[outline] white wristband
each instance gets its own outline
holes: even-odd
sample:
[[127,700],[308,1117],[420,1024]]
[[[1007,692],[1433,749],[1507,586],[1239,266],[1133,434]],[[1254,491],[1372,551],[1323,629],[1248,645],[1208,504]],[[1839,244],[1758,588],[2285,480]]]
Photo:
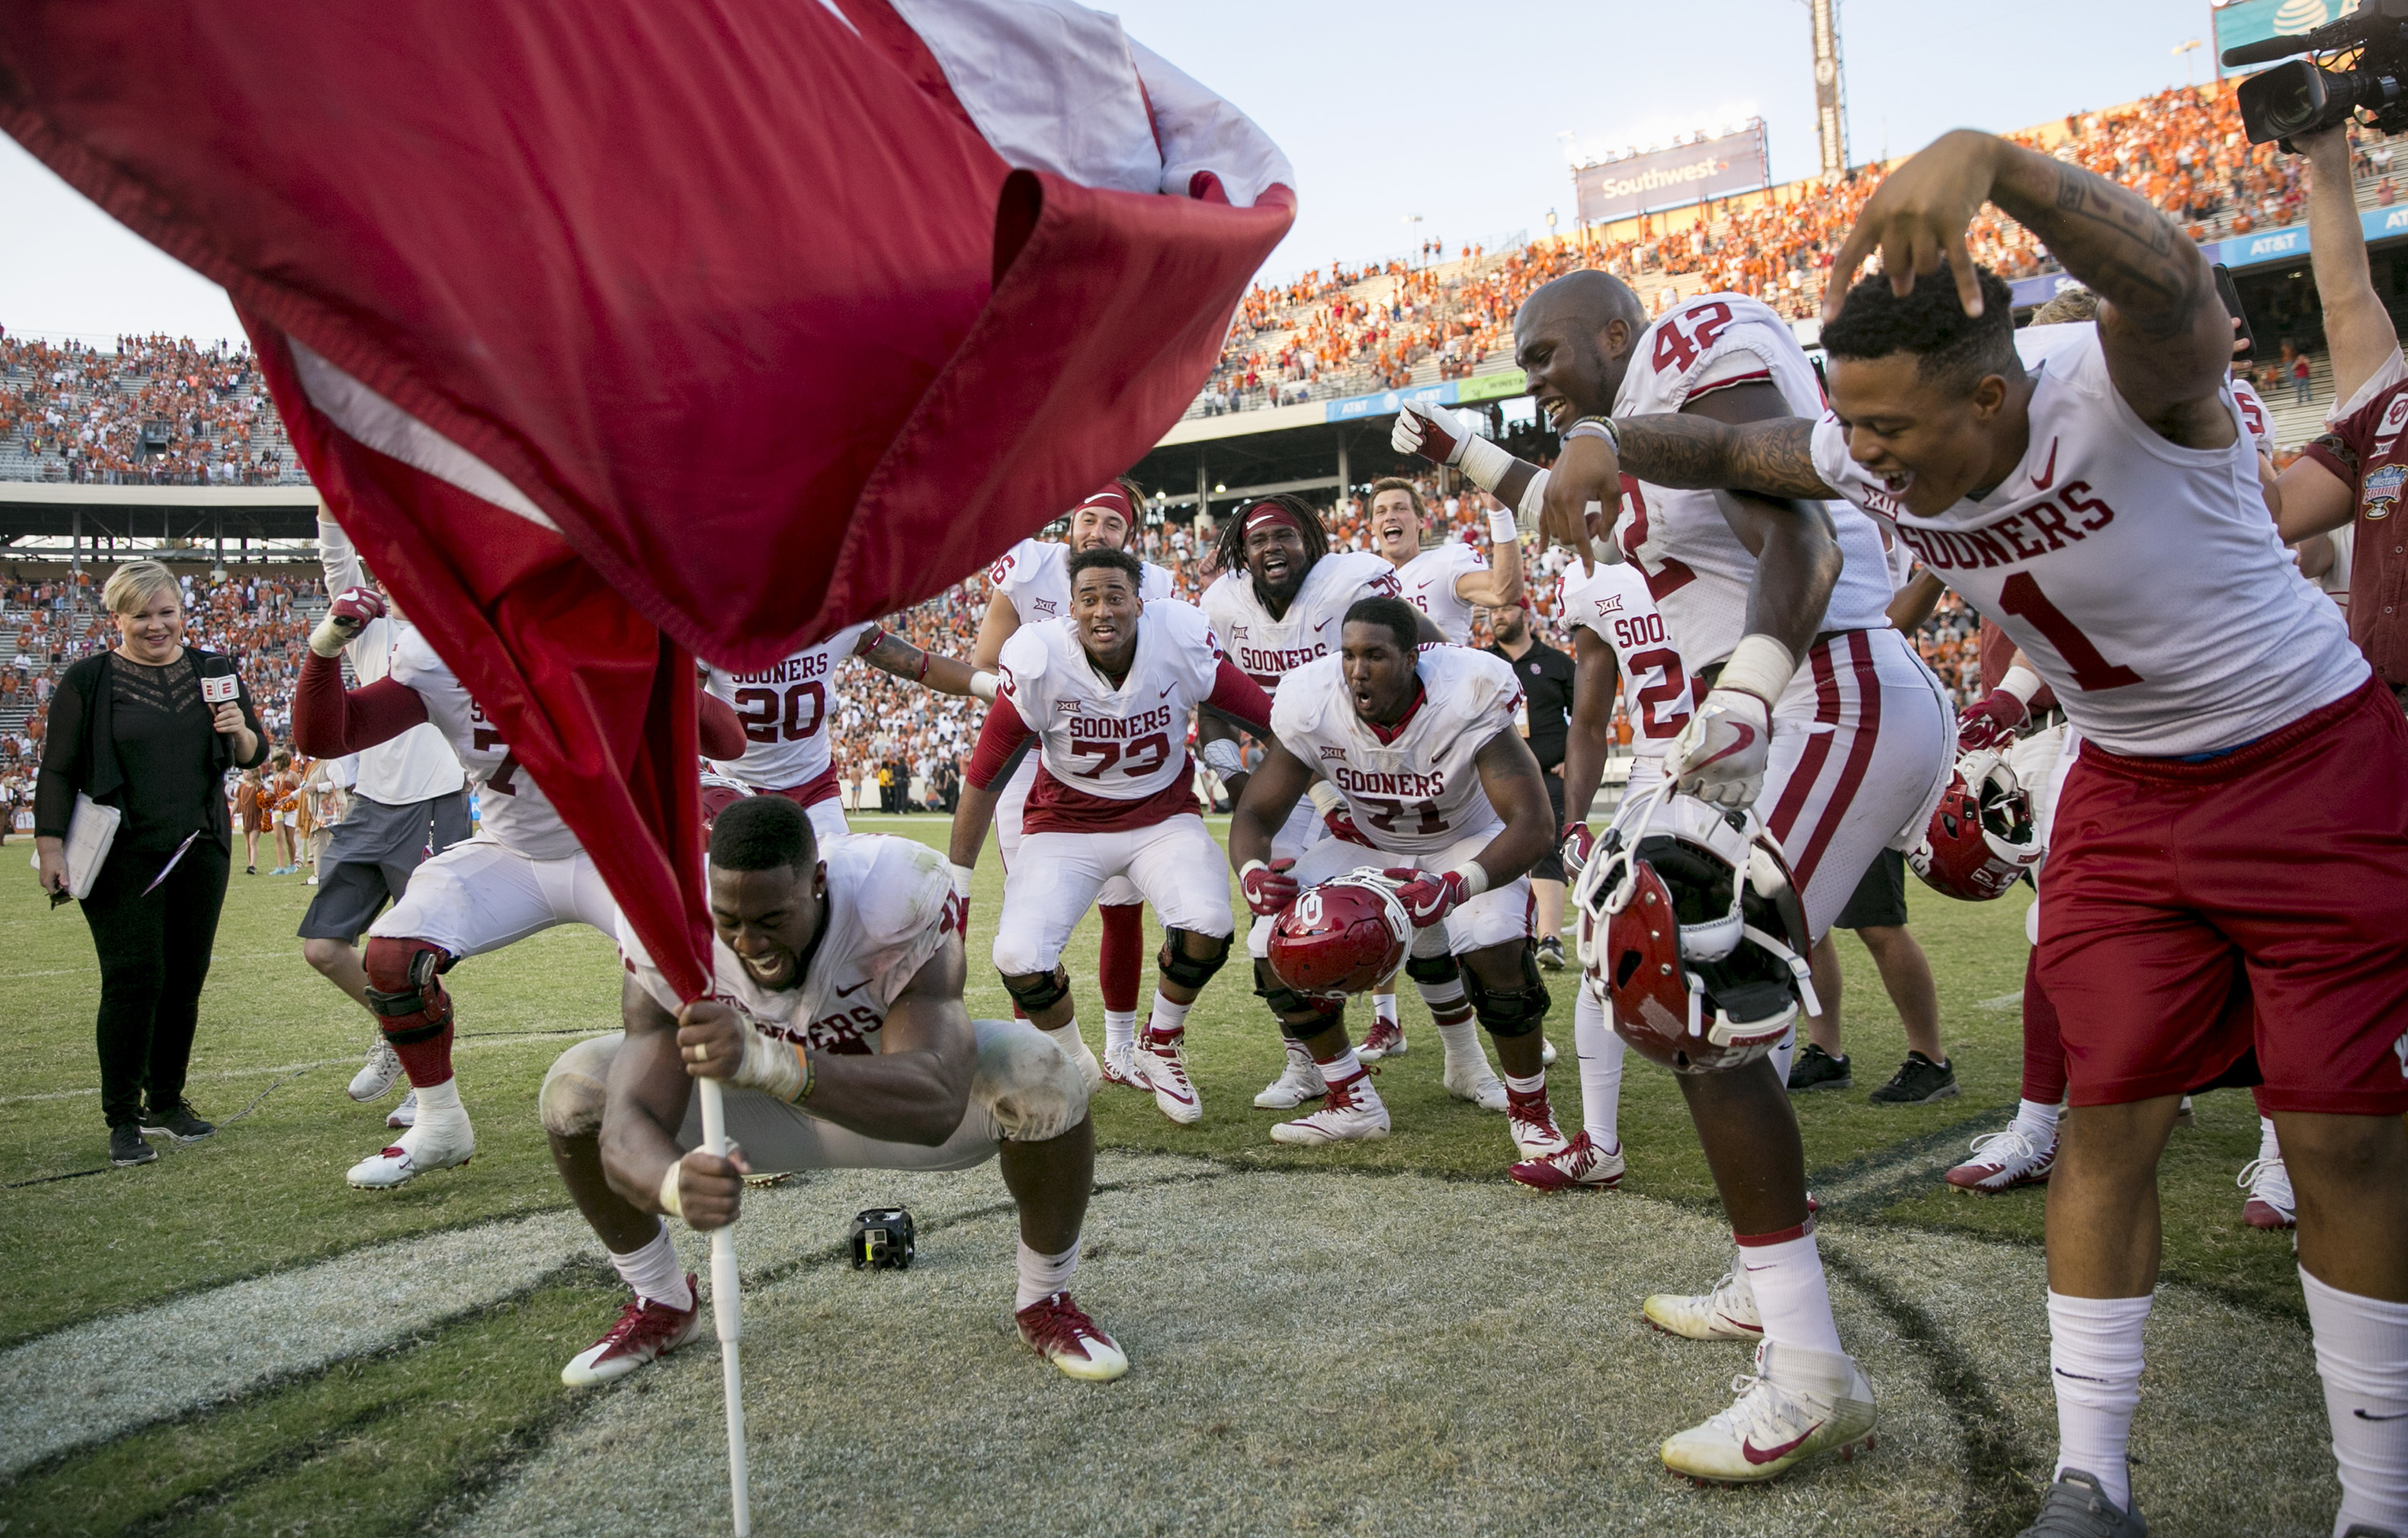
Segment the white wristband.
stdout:
[[1735,689],[1754,695],[1770,706],[1780,698],[1796,670],[1796,659],[1784,644],[1766,634],[1751,633],[1743,636],[1724,666],[1713,685],[1713,689]]
[[1268,868],[1267,861],[1257,858],[1246,861],[1240,869],[1238,873],[1241,882],[1254,870]]
[[665,1214],[682,1218],[682,1214],[680,1188],[681,1161],[673,1161],[665,1174],[658,1191],[658,1204]]
[[955,895],[966,899],[970,897],[974,871],[974,867],[949,862]]
[[982,701],[991,702],[997,697],[999,681],[996,673],[982,670],[974,670],[969,683],[969,694]]
[[2036,672],[2026,667],[2015,666],[2011,668],[1998,685],[2000,690],[2011,694],[2028,710],[2030,702],[2045,683]]
[[1316,780],[1308,788],[1307,797],[1317,812],[1326,816],[1343,804],[1343,796],[1335,786],[1326,780]]
[[1515,462],[1515,457],[1501,446],[1486,438],[1474,435],[1466,441],[1458,467],[1466,477],[1484,489],[1493,493]]
[[1489,531],[1492,547],[1500,548],[1518,541],[1519,526],[1515,510],[1499,508],[1489,514]]
[[1542,467],[1532,476],[1516,506],[1517,526],[1522,534],[1537,535],[1541,529],[1544,494],[1552,473]]
[[1488,889],[1489,880],[1485,868],[1474,859],[1466,861],[1453,869],[1450,873],[1460,876],[1465,882],[1471,896],[1478,897]]

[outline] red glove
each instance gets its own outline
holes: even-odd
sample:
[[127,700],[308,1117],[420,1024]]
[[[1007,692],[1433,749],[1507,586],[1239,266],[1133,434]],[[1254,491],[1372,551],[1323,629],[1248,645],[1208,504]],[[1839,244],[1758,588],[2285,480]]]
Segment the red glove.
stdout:
[[1374,847],[1354,823],[1348,807],[1341,804],[1333,808],[1325,814],[1325,825],[1332,836],[1343,841],[1364,847]]
[[337,657],[370,621],[383,616],[387,610],[381,597],[371,588],[354,585],[336,595],[326,614],[317,623],[307,640],[311,652],[325,657]]
[[1469,884],[1459,870],[1434,872],[1409,868],[1391,868],[1381,872],[1389,879],[1399,883],[1395,894],[1416,929],[1439,923],[1448,913],[1474,896]]
[[2001,740],[2028,722],[2028,712],[2025,702],[2005,688],[1997,689],[1962,712],[1958,718],[1958,746],[1960,753],[1995,748]]
[[1298,882],[1289,873],[1296,862],[1293,858],[1283,857],[1268,863],[1251,862],[1241,874],[1241,888],[1251,910],[1259,916],[1276,916],[1295,901],[1300,890]]
[[1584,868],[1594,851],[1595,840],[1584,822],[1572,822],[1564,827],[1559,858],[1568,876],[1577,877]]

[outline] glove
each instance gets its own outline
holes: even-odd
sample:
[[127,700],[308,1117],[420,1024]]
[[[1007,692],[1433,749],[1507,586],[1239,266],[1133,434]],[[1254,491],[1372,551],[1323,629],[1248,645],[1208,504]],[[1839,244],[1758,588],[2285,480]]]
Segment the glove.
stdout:
[[354,585],[337,595],[325,614],[311,631],[308,643],[313,654],[331,658],[338,655],[369,622],[383,616],[386,611],[382,598],[371,588]]
[[1594,850],[1595,841],[1584,822],[1572,822],[1564,827],[1559,857],[1568,878],[1575,878],[1583,871]]
[[1272,917],[1283,912],[1295,901],[1300,890],[1298,882],[1289,873],[1296,862],[1293,858],[1283,857],[1266,864],[1258,860],[1248,862],[1240,873],[1241,888],[1251,910],[1258,916]]
[[1349,843],[1364,847],[1373,847],[1370,841],[1360,830],[1353,819],[1349,808],[1342,803],[1326,811],[1324,816],[1325,826],[1334,838]]
[[1391,437],[1392,449],[1398,453],[1419,455],[1443,467],[1460,465],[1467,446],[1477,435],[1470,424],[1447,409],[1417,401],[1407,401],[1399,410]]
[[1742,809],[1752,806],[1761,791],[1769,761],[1770,706],[1762,698],[1744,690],[1713,688],[1667,751],[1664,772],[1676,790],[1721,806]]
[[1394,892],[1415,928],[1425,928],[1441,921],[1448,913],[1478,894],[1473,884],[1461,868],[1435,873],[1412,868],[1391,868],[1381,872],[1385,878],[1399,884]]
[[1999,688],[1967,708],[1958,716],[1957,740],[1960,753],[1994,748],[2028,720],[2028,711],[2025,701],[2004,688]]

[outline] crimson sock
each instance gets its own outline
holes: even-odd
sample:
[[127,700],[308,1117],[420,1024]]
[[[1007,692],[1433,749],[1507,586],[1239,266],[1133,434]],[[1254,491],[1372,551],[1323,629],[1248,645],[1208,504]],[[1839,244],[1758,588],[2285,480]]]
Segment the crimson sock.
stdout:
[[[413,1087],[423,1089],[447,1082],[452,1078],[452,1049],[454,1032],[452,1024],[447,1020],[437,1036],[407,1043],[393,1042],[392,1046]],[[421,1014],[384,1021],[388,1035],[396,1025],[408,1031],[423,1024]]]
[[1131,1014],[1138,1009],[1144,964],[1142,904],[1105,905],[1098,908],[1101,924],[1098,983],[1106,1011]]

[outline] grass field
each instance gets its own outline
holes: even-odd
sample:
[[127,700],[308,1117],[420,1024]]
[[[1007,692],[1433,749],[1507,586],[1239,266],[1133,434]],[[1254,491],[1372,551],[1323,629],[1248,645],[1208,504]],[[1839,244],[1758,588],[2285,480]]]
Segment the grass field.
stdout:
[[[1670,1078],[1634,1059],[1622,1120],[1632,1170],[1621,1194],[1541,1200],[1506,1183],[1503,1122],[1444,1097],[1435,1036],[1408,995],[1412,1052],[1381,1072],[1397,1133],[1363,1148],[1306,1151],[1275,1146],[1250,1098],[1280,1067],[1279,1042],[1233,966],[1191,1016],[1191,1059],[1206,1118],[1182,1129],[1122,1091],[1098,1100],[1099,1188],[1078,1291],[1132,1354],[1130,1377],[1100,1390],[1049,1375],[1005,1331],[1012,1225],[994,1168],[953,1176],[818,1175],[755,1195],[741,1227],[757,1521],[768,1531],[1524,1531],[2014,1533],[2034,1510],[2054,1439],[2045,1370],[2040,1192],[1977,1200],[1943,1190],[1937,1173],[2013,1108],[2018,1075],[2023,898],[1969,906],[1914,892],[1914,921],[1940,975],[1944,1037],[1966,1093],[1934,1106],[1885,1112],[1864,1100],[1904,1049],[1864,952],[1843,938],[1857,1086],[1799,1106],[1842,1328],[1884,1394],[1880,1449],[1757,1491],[1692,1491],[1655,1465],[1653,1442],[1720,1407],[1745,1352],[1653,1336],[1635,1322],[1641,1294],[1706,1284],[1727,1262],[1727,1233]],[[105,1166],[91,1032],[97,982],[85,927],[19,879],[0,883],[0,1017],[14,1065],[0,1110],[0,1533],[708,1532],[724,1511],[716,1353],[707,1341],[606,1392],[565,1391],[556,1372],[609,1321],[621,1289],[552,1176],[533,1103],[543,1069],[570,1040],[615,1026],[618,970],[603,937],[562,929],[454,970],[461,1083],[480,1137],[475,1162],[377,1197],[348,1190],[341,1171],[384,1141],[380,1114],[342,1095],[370,1028],[298,958],[299,881],[236,877],[203,1013],[190,1096],[224,1131],[131,1171]],[[2245,1094],[2206,1096],[2165,1163],[2167,1263],[2134,1449],[2138,1500],[2161,1532],[2317,1531],[2335,1500],[2289,1239],[2246,1229],[2232,1178],[2258,1136]],[[837,1251],[855,1209],[899,1199],[921,1218],[924,1259],[910,1273],[853,1273]],[[984,953],[1002,893],[990,859],[973,905],[972,1013],[1008,1013]],[[1568,978],[1555,985],[1558,1112],[1575,1117]],[[1070,959],[1088,1034],[1099,1042],[1090,922]],[[940,820],[864,818],[855,826],[942,841]]]

